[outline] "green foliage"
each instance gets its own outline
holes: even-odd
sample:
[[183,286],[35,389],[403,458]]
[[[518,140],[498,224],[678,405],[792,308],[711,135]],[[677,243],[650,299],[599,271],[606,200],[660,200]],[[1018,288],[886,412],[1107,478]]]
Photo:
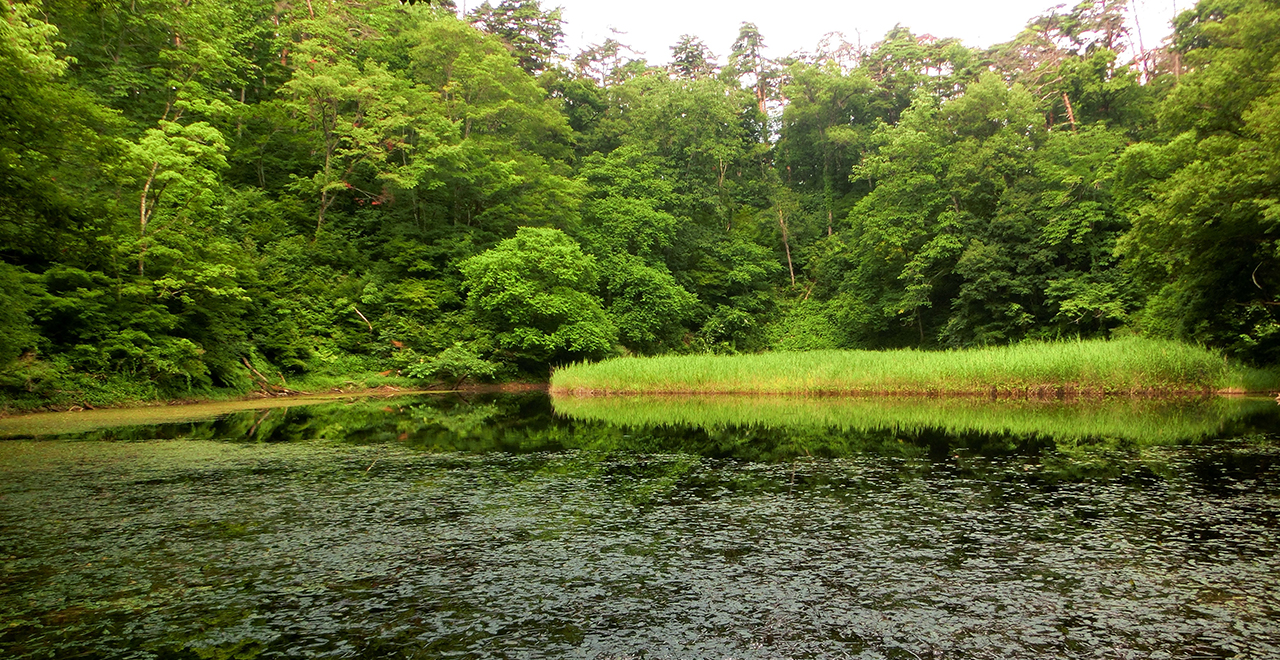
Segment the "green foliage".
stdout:
[[691,320],[696,311],[697,298],[678,284],[673,276],[661,264],[649,265],[637,257],[624,253],[601,259],[600,268],[604,301],[610,318],[618,330],[619,339],[625,347],[641,353],[655,353],[678,344],[686,333],[685,323]]
[[696,312],[697,298],[677,282],[667,264],[677,250],[676,237],[688,219],[677,217],[668,211],[673,193],[671,185],[662,175],[663,168],[659,159],[636,146],[625,146],[613,150],[607,157],[594,153],[582,162],[580,178],[590,191],[584,206],[581,233],[586,249],[599,259],[602,297],[610,316],[619,331],[619,339],[627,349],[643,353],[657,353],[679,344]]
[[162,218],[180,222],[190,217],[206,215],[214,205],[219,173],[227,164],[224,154],[227,149],[222,134],[204,121],[186,125],[162,120],[157,128],[148,129],[136,144],[127,145],[143,190],[138,234],[145,236],[149,230],[153,231]]
[[487,0],[470,12],[468,18],[483,30],[502,39],[516,54],[520,67],[531,74],[537,74],[550,68],[564,37],[560,7],[545,11],[541,8],[539,0],[502,0],[495,7]]
[[[1180,17],[1174,43],[1133,62],[1121,2],[1101,0],[1050,10],[1009,43],[979,51],[897,27],[867,49],[830,36],[814,52],[772,61],[764,56],[767,34],[747,23],[721,61],[693,34],[680,39],[672,67],[653,67],[615,39],[567,57],[560,11],[522,0],[485,3],[461,19],[455,3],[310,3],[43,0],[6,3],[0,29],[0,301],[13,311],[0,326],[0,360],[9,365],[0,397],[61,405],[121,398],[231,395],[261,386],[244,363],[275,379],[323,385],[366,380],[464,345],[495,366],[494,378],[545,373],[552,363],[622,353],[741,353],[783,348],[959,347],[1118,333],[1190,339],[1262,365],[1280,357],[1275,244],[1275,11],[1268,2],[1206,0]],[[563,232],[532,240],[528,227]]]
[[579,176],[589,188],[588,198],[584,205],[584,223],[582,234],[592,252],[601,256],[623,252],[646,258],[661,258],[674,248],[674,242],[681,220],[667,211],[673,194],[672,184],[664,177],[662,164],[657,157],[633,146],[625,146],[611,151],[608,155],[592,154],[581,163]]
[[674,76],[687,79],[711,78],[716,72],[715,56],[700,38],[693,35],[686,34],[681,36],[679,42],[670,48],[672,52],[670,70]]
[[833,297],[863,329],[849,338],[852,343],[870,346],[909,343],[958,346],[1002,343],[1027,337],[1097,333],[1122,323],[1130,306],[1125,285],[1113,266],[1112,250],[1126,224],[1113,208],[1108,189],[1112,164],[1124,143],[1121,135],[1099,125],[1077,132],[1046,132],[1035,115],[1033,98],[1017,85],[1010,89],[994,75],[986,75],[959,98],[937,105],[926,97],[919,98],[897,126],[882,126],[875,135],[880,148],[854,171],[876,186],[850,213],[853,274]]
[[61,75],[66,69],[69,63],[57,52],[66,47],[65,43],[57,41],[58,28],[42,19],[40,3],[15,2],[6,4],[4,19],[0,24],[0,47],[3,51],[7,67],[12,67],[12,71],[34,77],[51,79]]
[[779,164],[786,168],[786,184],[794,190],[820,195],[829,227],[835,217],[842,217],[848,213],[848,198],[865,192],[862,186],[848,176],[859,152],[864,149],[876,121],[886,119],[891,109],[873,92],[875,84],[866,71],[859,69],[845,73],[832,61],[822,65],[798,61],[788,69],[784,93],[792,100],[783,111],[781,130],[776,151]]
[[1191,69],[1160,107],[1160,127],[1170,139],[1164,143],[1132,145],[1125,153],[1120,170],[1125,208],[1133,219],[1133,230],[1119,246],[1129,265],[1151,294],[1136,324],[1151,335],[1185,338],[1225,347],[1232,355],[1268,365],[1280,360],[1280,289],[1280,246],[1275,237],[1280,215],[1280,96],[1280,46],[1274,36],[1280,27],[1280,9],[1266,2],[1203,2],[1179,18],[1175,40]]
[[518,226],[574,225],[580,193],[560,159],[568,156],[569,126],[537,82],[518,65],[501,41],[447,17],[418,25],[411,33],[416,45],[412,48],[409,73],[413,80],[440,100],[440,111],[452,127],[442,134],[442,145],[425,155],[417,182],[410,193],[415,218],[436,216],[483,233],[485,242],[510,236]]
[[[1178,71],[1158,71],[1149,57],[1142,67],[1126,66],[1120,59],[1126,48],[1136,46],[1125,13],[1125,4],[1116,0],[1090,0],[1073,6],[1061,5],[1031,20],[1024,31],[1010,42],[994,46],[989,53],[1001,69],[1042,99],[1041,108],[1048,126],[1077,130],[1079,126],[1103,122],[1114,128],[1121,128],[1137,138],[1149,133],[1154,123],[1154,103],[1165,88],[1163,77],[1176,78]],[[1140,82],[1143,72],[1147,78],[1146,85]]]
[[446,349],[436,356],[408,366],[404,371],[406,376],[432,381],[451,378],[455,387],[467,378],[492,378],[499,366],[481,358],[478,353],[459,343]]
[[[431,130],[443,130],[422,93],[404,80],[391,74],[377,63],[369,62],[362,66],[344,56],[342,44],[318,37],[296,44],[294,57],[305,64],[295,68],[292,79],[280,90],[290,95],[296,112],[307,115],[321,149],[321,167],[309,178],[296,178],[294,189],[305,195],[318,196],[317,232],[324,225],[326,213],[342,194],[353,188],[352,180],[359,170],[365,170],[363,179],[381,184],[392,182],[411,186],[415,168],[407,164],[410,153],[431,145],[435,136]],[[378,193],[362,191],[367,198],[376,198]],[[410,141],[415,132],[420,140]]]
[[820,302],[806,299],[799,301],[793,301],[777,319],[768,326],[767,333],[770,349],[780,351],[804,351],[840,348],[841,332],[831,317],[826,305]]
[[37,338],[28,313],[33,301],[27,290],[28,284],[25,280],[23,271],[0,261],[0,308],[6,311],[0,318],[0,372],[25,351],[33,347]]
[[611,350],[618,332],[594,294],[598,281],[596,260],[585,254],[574,240],[557,229],[522,227],[513,238],[460,264],[470,305],[477,313],[477,321],[495,333],[497,347],[533,364],[556,364],[576,359],[601,357]]

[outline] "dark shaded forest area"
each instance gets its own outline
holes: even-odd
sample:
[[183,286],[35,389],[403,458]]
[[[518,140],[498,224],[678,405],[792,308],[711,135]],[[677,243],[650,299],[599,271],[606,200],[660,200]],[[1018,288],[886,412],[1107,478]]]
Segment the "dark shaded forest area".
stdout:
[[612,355],[842,348],[961,347],[1041,339],[1137,334],[1203,343],[1254,364],[1280,363],[1280,1],[1204,0],[1178,17],[1172,42],[1132,60],[1123,2],[1098,0],[1035,17],[1015,40],[985,50],[896,28],[871,47],[858,49],[833,34],[811,52],[774,60],[763,57],[764,31],[745,23],[731,52],[721,59],[690,35],[673,48],[671,65],[654,67],[615,40],[566,54],[560,13],[528,0],[487,3],[461,18],[453,7],[388,0],[5,1],[0,48],[0,399],[95,401],[189,395],[224,387],[235,392],[323,376],[387,373],[426,380],[448,377],[544,377],[551,365]]

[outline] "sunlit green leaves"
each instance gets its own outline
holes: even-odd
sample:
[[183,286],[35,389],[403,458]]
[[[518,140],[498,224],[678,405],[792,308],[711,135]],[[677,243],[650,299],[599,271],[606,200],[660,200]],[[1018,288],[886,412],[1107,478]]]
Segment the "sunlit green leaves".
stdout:
[[317,231],[323,226],[326,213],[336,200],[350,191],[363,196],[366,201],[380,202],[383,191],[353,188],[352,179],[358,170],[373,182],[411,188],[417,184],[417,162],[410,166],[408,159],[421,147],[429,147],[441,138],[435,133],[442,125],[432,123],[433,108],[429,97],[406,81],[391,74],[375,62],[356,63],[342,52],[341,45],[318,39],[311,39],[296,45],[295,60],[300,63],[294,70],[293,78],[282,88],[307,115],[320,144],[322,165],[310,178],[295,178],[295,188],[318,198]]
[[873,346],[906,341],[927,345],[935,341],[952,346],[1002,343],[1037,334],[1089,334],[1123,321],[1134,303],[1116,270],[1112,250],[1126,223],[1112,205],[1109,192],[1112,164],[1125,143],[1121,134],[1098,124],[1075,132],[1049,132],[1040,121],[1033,98],[1018,85],[1010,86],[988,73],[958,98],[941,103],[921,95],[896,126],[881,125],[873,139],[879,146],[854,172],[875,187],[850,214],[852,247],[859,257],[854,278],[842,286],[840,297],[855,323],[851,339]]
[[206,122],[196,122],[185,125],[170,121],[161,121],[157,128],[148,129],[136,144],[128,145],[137,175],[137,185],[140,190],[139,235],[146,236],[150,225],[164,221],[191,222],[191,218],[208,214],[219,191],[219,172],[227,166],[225,155],[227,149],[222,133]]
[[10,59],[27,74],[52,78],[61,75],[69,64],[57,51],[66,45],[57,40],[58,30],[56,26],[45,21],[40,15],[41,5],[37,2],[12,2],[6,4],[0,26],[0,49],[4,49],[4,58]]
[[1263,362],[1273,361],[1280,350],[1275,283],[1280,277],[1275,240],[1280,132],[1275,117],[1280,90],[1275,74],[1280,68],[1280,50],[1274,37],[1280,12],[1265,2],[1228,3],[1208,1],[1180,16],[1175,39],[1191,68],[1160,109],[1161,128],[1169,138],[1164,144],[1138,144],[1126,151],[1120,172],[1125,201],[1134,219],[1134,229],[1118,247],[1152,293],[1140,321],[1143,329],[1153,334],[1187,338],[1228,346],[1236,355]]
[[494,248],[461,263],[470,303],[497,334],[499,347],[513,351],[518,356],[544,363],[564,362],[585,357],[600,357],[612,348],[617,331],[594,294],[598,280],[596,260],[582,253],[580,246],[562,232],[556,229],[521,227],[514,238],[504,241]]

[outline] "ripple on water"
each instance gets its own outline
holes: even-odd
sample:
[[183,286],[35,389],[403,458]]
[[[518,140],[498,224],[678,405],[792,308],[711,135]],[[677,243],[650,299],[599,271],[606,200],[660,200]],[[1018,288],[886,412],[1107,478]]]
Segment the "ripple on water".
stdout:
[[[392,408],[354,405],[284,414],[49,440],[4,441],[0,450],[0,656],[268,658],[277,657],[668,658],[1096,658],[1280,657],[1280,561],[1276,553],[1280,506],[1280,444],[1268,433],[1141,447],[1101,438],[1067,444],[986,434],[945,437],[900,429],[859,440],[850,429],[817,431],[621,427],[554,417],[537,401],[490,399],[469,403],[423,400]],[[863,447],[826,458],[797,452],[771,463],[743,459],[743,455],[779,455],[779,446]]]

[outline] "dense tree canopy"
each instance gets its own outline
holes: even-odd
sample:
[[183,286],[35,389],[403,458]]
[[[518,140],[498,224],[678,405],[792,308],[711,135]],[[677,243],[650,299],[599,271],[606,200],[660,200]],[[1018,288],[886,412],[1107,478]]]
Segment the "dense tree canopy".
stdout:
[[896,28],[868,49],[828,40],[812,55],[766,58],[766,30],[746,23],[723,62],[692,34],[673,45],[670,66],[652,66],[615,40],[566,54],[561,14],[533,0],[486,1],[461,18],[451,2],[78,2],[33,0],[5,3],[0,29],[0,290],[0,384],[4,397],[78,397],[116,387],[137,396],[164,396],[222,386],[239,390],[309,374],[394,372],[438,376],[545,374],[555,364],[618,354],[820,348],[955,347],[1045,338],[1138,333],[1204,342],[1256,363],[1280,360],[1280,122],[1280,8],[1268,0],[1204,0],[1178,17],[1173,42],[1133,60],[1121,2],[1090,0],[1035,17],[1015,40],[985,50]]
[[1123,205],[1134,226],[1120,247],[1151,297],[1137,321],[1150,334],[1191,338],[1274,364],[1280,357],[1280,135],[1280,15],[1275,2],[1207,2],[1179,16],[1175,43],[1188,70],[1159,109],[1160,140],[1133,145],[1119,163],[1123,186]]

